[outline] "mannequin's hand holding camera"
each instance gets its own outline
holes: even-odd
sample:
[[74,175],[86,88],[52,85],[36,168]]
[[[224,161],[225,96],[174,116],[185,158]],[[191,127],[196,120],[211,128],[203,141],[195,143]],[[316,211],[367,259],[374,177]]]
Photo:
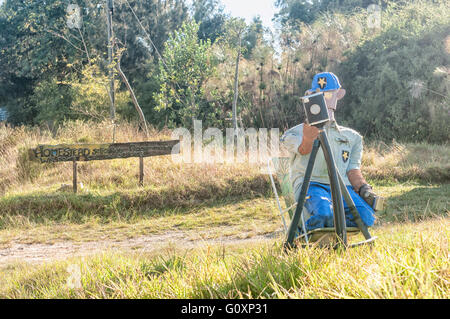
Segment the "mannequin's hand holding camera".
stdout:
[[363,184],[365,185],[361,186],[358,193],[370,206],[374,208],[375,211],[382,210],[384,205],[384,198],[381,197],[377,195],[373,192],[372,187],[368,184]]
[[303,155],[307,155],[307,154],[311,153],[314,141],[318,137],[319,133],[320,133],[318,128],[314,126],[310,126],[306,122],[303,127],[303,138],[302,143],[299,148],[299,153]]

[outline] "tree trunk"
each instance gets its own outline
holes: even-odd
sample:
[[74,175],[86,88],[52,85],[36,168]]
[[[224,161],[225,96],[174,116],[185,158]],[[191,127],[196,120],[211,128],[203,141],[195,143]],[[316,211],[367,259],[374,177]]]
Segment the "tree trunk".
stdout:
[[238,85],[239,69],[239,65],[241,50],[241,37],[239,34],[239,44],[237,57],[236,62],[235,76],[234,83],[234,96],[232,108],[232,118],[234,133],[236,136],[238,128],[237,121],[237,110],[238,90]]
[[126,86],[129,91],[133,101],[133,103],[139,115],[141,123],[145,132],[147,138],[149,138],[149,134],[147,125],[144,114],[137,100],[133,90],[127,79],[125,75],[122,71],[120,67],[120,60],[117,64],[117,68],[118,72]]

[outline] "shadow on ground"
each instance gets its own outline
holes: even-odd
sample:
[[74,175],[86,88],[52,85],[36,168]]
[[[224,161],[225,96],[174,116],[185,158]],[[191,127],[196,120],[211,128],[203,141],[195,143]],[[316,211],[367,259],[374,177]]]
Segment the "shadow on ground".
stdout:
[[27,223],[63,222],[82,223],[88,218],[95,217],[101,222],[108,222],[116,220],[126,221],[141,216],[164,216],[178,214],[187,214],[202,207],[220,207],[246,200],[270,195],[270,185],[265,177],[255,178],[243,178],[239,180],[225,180],[223,185],[205,185],[201,188],[191,189],[182,186],[180,189],[166,188],[155,189],[151,188],[144,188],[132,191],[119,191],[107,193],[91,192],[76,194],[70,192],[64,193],[55,192],[49,193],[40,192],[23,195],[17,195],[0,198],[0,230],[17,223],[18,218]]
[[450,194],[450,184],[443,184],[439,185],[418,185],[411,190],[403,193],[397,196],[391,196],[387,198],[386,209],[378,214],[379,220],[382,225],[385,222],[402,222],[409,221],[414,222],[438,216],[449,216],[450,210],[450,199],[448,195]]

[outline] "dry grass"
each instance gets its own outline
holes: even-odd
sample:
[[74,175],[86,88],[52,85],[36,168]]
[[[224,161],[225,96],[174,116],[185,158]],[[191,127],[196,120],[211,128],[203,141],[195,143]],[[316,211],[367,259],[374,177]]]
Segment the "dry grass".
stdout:
[[[63,183],[70,183],[72,174],[71,163],[41,164],[30,162],[26,150],[40,144],[83,143],[107,143],[112,141],[112,126],[108,123],[69,122],[53,133],[47,129],[24,127],[11,128],[0,125],[0,194],[12,193],[23,194],[39,190],[54,191]],[[450,145],[402,144],[393,142],[390,146],[383,143],[371,143],[366,146],[363,159],[363,171],[369,180],[399,181],[418,180],[425,182],[450,182]],[[154,189],[164,187],[176,189],[196,185],[215,185],[220,188],[229,186],[224,181],[238,178],[244,175],[247,180],[262,177],[259,168],[245,163],[229,165],[195,164],[174,164],[169,156],[145,159],[145,184]],[[79,179],[91,190],[137,189],[138,163],[136,159],[119,160],[79,163]],[[137,126],[131,123],[121,123],[116,130],[116,142],[145,141],[144,135],[138,131]],[[151,129],[151,140],[161,140],[170,139],[171,132],[167,130],[160,132]]]
[[414,144],[410,143],[406,144],[401,144],[394,141],[390,146],[382,142],[372,142],[367,145],[363,156],[362,169],[366,177],[372,180],[388,180],[396,182],[399,181],[404,182],[410,180],[414,180],[427,183],[436,182],[450,182],[450,146],[446,144],[444,145],[432,145],[424,143],[420,143]]
[[[70,122],[53,133],[45,129],[25,127],[11,128],[0,126],[0,184],[0,192],[22,193],[33,190],[54,186],[58,186],[62,183],[71,181],[72,172],[70,163],[41,164],[29,162],[26,150],[40,144],[87,143],[112,143],[112,127],[107,123]],[[79,163],[79,173],[81,181],[92,188],[107,188],[112,185],[122,188],[137,187],[138,161],[131,159],[83,163]],[[200,177],[212,174],[214,179],[215,167],[206,170],[197,165],[188,166],[181,169],[181,165],[173,165],[170,156],[150,158],[145,160],[145,172],[146,178],[153,186],[158,186],[182,182],[188,176],[195,176]],[[146,141],[143,134],[137,130],[136,126],[130,123],[122,123],[116,130],[116,142]],[[171,140],[169,131],[158,132],[152,129],[150,140]],[[224,168],[224,174],[228,174],[230,170],[240,167]],[[190,177],[189,182],[193,181]]]
[[[0,126],[0,194],[28,194],[41,191],[48,192],[53,192],[59,188],[62,183],[71,183],[72,175],[72,163],[39,164],[29,161],[26,150],[40,144],[85,143],[112,143],[112,127],[106,123],[69,122],[62,128],[52,134],[47,130],[25,127],[11,128]],[[229,165],[195,164],[174,164],[170,156],[145,158],[144,168],[146,192],[161,192],[162,197],[169,199],[169,189],[175,201],[180,197],[189,197],[188,192],[196,200],[203,200],[218,189],[227,189],[236,188],[242,181],[246,183],[253,178],[261,180],[259,168],[245,163]],[[139,190],[138,181],[139,164],[137,159],[119,159],[115,160],[79,163],[79,180],[91,191]],[[145,137],[132,123],[121,123],[116,130],[116,142],[144,141]],[[152,130],[150,140],[171,140],[171,133],[167,131],[159,132]],[[261,187],[267,190],[268,184]],[[241,193],[245,194],[246,190],[242,188]],[[204,192],[204,199],[199,195]],[[196,191],[200,198],[195,196]]]
[[[11,128],[0,125],[0,195],[0,228],[17,227],[30,227],[37,224],[66,223],[82,224],[94,219],[102,223],[120,220],[130,221],[142,217],[154,215],[156,210],[160,212],[175,209],[187,209],[204,205],[213,205],[223,200],[232,199],[236,201],[272,195],[269,178],[257,166],[246,163],[238,164],[175,164],[170,156],[145,158],[145,187],[138,187],[138,159],[126,159],[79,163],[79,179],[85,186],[85,190],[76,195],[57,191],[63,183],[71,184],[72,172],[71,163],[40,164],[29,161],[26,150],[40,144],[112,142],[112,126],[106,123],[69,122],[53,133],[46,129],[23,127]],[[367,145],[363,159],[363,172],[370,182],[374,182],[378,188],[398,182],[431,183],[450,181],[450,147],[445,145],[372,143]],[[116,141],[121,142],[146,140],[133,123],[121,123],[116,130]],[[170,131],[152,131],[150,140],[163,140],[171,138]]]

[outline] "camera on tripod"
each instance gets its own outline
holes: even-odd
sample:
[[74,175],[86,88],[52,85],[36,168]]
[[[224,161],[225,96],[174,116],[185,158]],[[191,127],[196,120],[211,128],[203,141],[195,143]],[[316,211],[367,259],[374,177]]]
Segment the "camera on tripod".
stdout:
[[[323,92],[318,92],[313,94],[302,97],[302,100],[307,122],[309,125],[319,127],[317,128],[322,128],[330,119],[325,99]],[[362,194],[362,198],[376,211],[382,210],[384,209],[385,199],[382,197],[377,195],[372,192],[369,192]]]
[[313,94],[302,97],[303,106],[306,115],[307,123],[312,126],[321,127],[330,120],[323,92],[319,92]]

